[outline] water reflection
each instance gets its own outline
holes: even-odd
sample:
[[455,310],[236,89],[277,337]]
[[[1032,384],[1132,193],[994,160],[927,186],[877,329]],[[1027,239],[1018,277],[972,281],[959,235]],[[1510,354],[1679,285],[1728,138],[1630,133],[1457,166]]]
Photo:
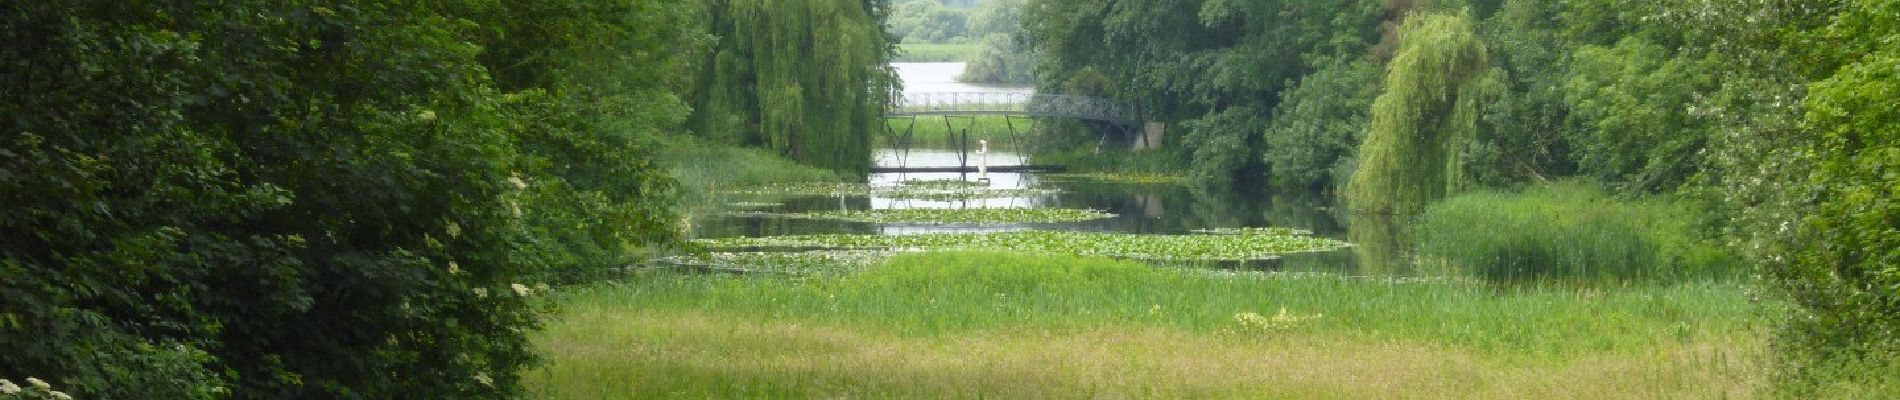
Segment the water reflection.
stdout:
[[[1110,183],[1054,178],[1022,173],[991,173],[985,186],[1000,189],[1051,188],[1062,190],[1059,194],[982,199],[954,200],[901,199],[878,196],[824,196],[788,200],[781,206],[763,210],[776,213],[836,210],[944,208],[1089,208],[1117,214],[1115,218],[1069,223],[1033,224],[888,224],[792,219],[760,215],[744,215],[707,218],[697,223],[694,235],[701,238],[842,233],[900,235],[943,232],[998,232],[1036,229],[1119,232],[1149,234],[1186,234],[1198,229],[1252,227],[1288,227],[1312,231],[1318,236],[1346,240],[1356,245],[1350,250],[1285,255],[1280,259],[1239,263],[1203,263],[1195,266],[1236,269],[1335,273],[1349,275],[1408,275],[1405,230],[1399,221],[1387,216],[1346,215],[1329,196],[1299,193],[1259,193],[1197,189],[1179,185]],[[976,173],[890,173],[870,175],[866,183],[878,187],[896,186],[912,180],[979,180]],[[955,166],[959,164],[955,150],[919,149],[904,161],[910,166]],[[993,152],[990,159],[995,166],[1022,163],[1022,156],[1009,152]],[[891,166],[899,159],[889,149],[879,152],[878,165]]]
[[1353,244],[1353,252],[1357,259],[1357,272],[1362,275],[1409,275],[1409,255],[1410,243],[1405,226],[1399,223],[1401,217],[1389,214],[1349,213],[1347,241]]

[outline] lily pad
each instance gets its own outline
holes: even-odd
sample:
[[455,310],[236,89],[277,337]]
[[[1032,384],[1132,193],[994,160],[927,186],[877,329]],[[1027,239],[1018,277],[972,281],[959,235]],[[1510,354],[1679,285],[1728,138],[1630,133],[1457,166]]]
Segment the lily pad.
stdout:
[[813,247],[847,249],[929,250],[974,250],[1100,256],[1152,260],[1183,261],[1240,261],[1272,259],[1284,254],[1335,250],[1349,245],[1344,242],[1302,234],[1294,230],[1268,231],[1239,231],[1233,234],[1155,235],[1092,232],[1048,231],[925,234],[921,235],[819,235],[701,240],[700,243],[716,249],[740,249],[762,247]]
[[807,213],[783,214],[795,218],[828,219],[858,222],[882,223],[976,224],[997,223],[1048,223],[1075,222],[1116,217],[1114,214],[1092,209],[1029,208],[988,208],[984,209],[916,209],[827,211]]
[[875,187],[868,184],[856,183],[786,183],[724,190],[722,194],[809,197],[827,197],[856,196],[941,201],[1042,196],[1060,194],[1061,190],[1044,188],[995,188],[945,183],[937,180],[938,183]]
[[934,180],[907,180],[899,182],[899,186],[924,189],[969,189],[973,188],[980,189],[989,187],[989,183],[980,181],[970,181],[958,179],[936,179]]
[[779,274],[805,276],[810,275],[837,275],[860,270],[881,263],[895,253],[888,251],[866,250],[826,250],[820,251],[785,252],[715,252],[669,257],[658,260],[665,264],[749,273]]

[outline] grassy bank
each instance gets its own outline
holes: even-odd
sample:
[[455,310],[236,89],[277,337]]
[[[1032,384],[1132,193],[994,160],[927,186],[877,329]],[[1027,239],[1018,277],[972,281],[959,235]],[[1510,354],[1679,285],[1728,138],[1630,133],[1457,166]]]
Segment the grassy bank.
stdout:
[[683,138],[679,142],[665,144],[660,162],[679,183],[683,203],[688,212],[708,206],[709,197],[723,189],[787,182],[835,182],[842,179],[831,171],[795,163],[768,150],[715,145]]
[[658,274],[622,283],[580,288],[561,294],[566,313],[537,340],[554,362],[531,376],[542,393],[554,398],[736,397],[1269,397],[1292,398],[1439,397],[1565,398],[1749,396],[1760,374],[1753,362],[1760,350],[1756,308],[1738,285],[1709,281],[1600,290],[1526,289],[1503,291],[1472,282],[1367,280],[1322,276],[1227,274],[1154,268],[1145,264],[1090,258],[974,253],[907,254],[855,275],[803,280]]
[[892,61],[896,62],[961,62],[971,60],[982,51],[980,44],[898,44],[899,51]]

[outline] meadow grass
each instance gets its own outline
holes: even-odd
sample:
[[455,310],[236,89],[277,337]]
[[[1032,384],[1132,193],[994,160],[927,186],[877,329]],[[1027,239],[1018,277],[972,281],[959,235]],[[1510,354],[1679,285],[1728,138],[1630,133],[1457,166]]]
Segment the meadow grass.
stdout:
[[981,44],[970,43],[964,44],[917,44],[907,43],[898,45],[899,50],[892,62],[959,62],[971,60],[982,51]]
[[889,398],[1262,397],[1271,398],[1691,398],[1752,396],[1762,373],[1755,361],[1762,349],[1757,306],[1738,283],[1704,281],[1597,289],[1527,288],[1499,289],[1471,281],[1362,279],[1333,276],[1205,272],[1096,258],[956,252],[905,254],[860,272],[837,277],[788,279],[656,273],[623,282],[573,288],[559,294],[564,312],[537,340],[553,363],[529,376],[540,394],[553,398],[864,397]]
[[1530,188],[1520,192],[1482,191],[1459,196],[1431,206],[1414,226],[1421,260],[1493,280],[1537,281],[1546,279],[1645,280],[1721,277],[1742,271],[1739,259],[1719,243],[1700,234],[1694,216],[1699,214],[1665,199],[1624,200],[1615,198],[1590,183],[1570,181]]

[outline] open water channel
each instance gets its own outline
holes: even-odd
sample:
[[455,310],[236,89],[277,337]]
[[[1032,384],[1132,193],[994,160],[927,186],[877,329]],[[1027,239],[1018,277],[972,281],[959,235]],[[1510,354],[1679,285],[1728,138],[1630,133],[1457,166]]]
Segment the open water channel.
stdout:
[[[1066,230],[1153,234],[1186,234],[1201,228],[1284,227],[1312,231],[1317,236],[1359,243],[1352,248],[1324,252],[1292,254],[1278,259],[1228,264],[1228,268],[1335,273],[1350,275],[1399,275],[1393,253],[1402,230],[1382,219],[1357,220],[1338,210],[1331,199],[1311,194],[1211,192],[1168,183],[1114,183],[1035,173],[988,173],[987,186],[993,189],[1055,188],[1056,193],[963,200],[933,200],[886,198],[873,195],[809,196],[785,199],[756,212],[707,216],[693,223],[695,238],[757,237],[840,233],[898,235],[949,232],[984,232],[1030,230]],[[1100,210],[1115,214],[1112,218],[1070,223],[927,224],[913,223],[868,223],[776,217],[772,214],[846,210],[892,210],[927,208],[1067,208]],[[1029,88],[976,86],[954,82],[961,63],[896,63],[908,91],[1033,91]],[[912,149],[906,155],[890,148],[876,151],[877,166],[905,165],[910,167],[959,166],[959,155],[956,149]],[[881,173],[868,176],[871,187],[892,187],[908,180],[979,180],[976,173]],[[993,150],[987,158],[991,166],[1028,164],[1025,155]],[[1348,221],[1362,226],[1359,232],[1348,230]]]

